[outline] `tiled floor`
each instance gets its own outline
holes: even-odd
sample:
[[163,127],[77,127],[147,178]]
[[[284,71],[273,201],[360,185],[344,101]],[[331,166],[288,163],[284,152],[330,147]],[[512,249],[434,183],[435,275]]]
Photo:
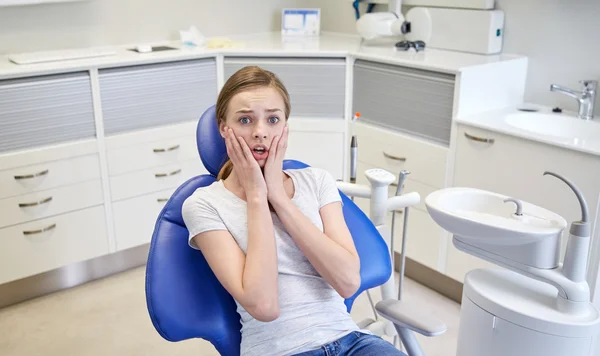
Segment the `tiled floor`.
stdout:
[[[219,355],[210,343],[200,340],[192,340],[176,343],[166,342],[155,331],[148,317],[144,293],[144,268],[140,267],[117,275],[16,305],[0,310],[0,356],[62,356],[69,355],[82,356],[111,355],[144,356],[161,355]],[[427,356],[451,356],[455,354],[460,305],[406,278],[403,300],[418,304],[447,324],[448,330],[444,335],[428,338],[416,335]],[[357,299],[351,314],[357,322],[373,315],[365,292]],[[374,302],[380,300],[378,289],[371,291]]]

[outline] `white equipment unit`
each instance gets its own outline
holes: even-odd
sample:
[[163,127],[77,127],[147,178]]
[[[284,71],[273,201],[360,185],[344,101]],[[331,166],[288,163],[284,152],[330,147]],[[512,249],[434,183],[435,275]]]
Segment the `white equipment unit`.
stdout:
[[408,40],[412,41],[421,40],[425,42],[428,48],[434,48],[482,54],[496,54],[502,51],[504,27],[504,12],[499,10],[482,11],[478,10],[442,8],[430,8],[418,7],[407,11],[406,19],[411,25],[410,32],[405,35]]
[[424,41],[427,48],[433,48],[481,54],[496,54],[502,51],[504,28],[504,12],[499,10],[483,10],[425,7],[413,7],[404,15],[400,12],[401,2],[390,2],[388,11],[363,14],[357,21],[356,26],[357,31],[364,39],[368,41],[383,37],[404,36],[407,41]]
[[[493,9],[495,4],[495,0],[402,0],[403,5],[411,6],[415,6],[457,8],[466,8],[487,10],[488,9]],[[393,2],[395,0],[364,0],[361,2],[372,4],[388,4]]]
[[425,204],[433,220],[443,228],[453,234],[453,244],[460,250],[498,265],[505,269],[475,269],[465,276],[461,309],[457,352],[457,356],[548,356],[590,356],[594,354],[597,339],[600,334],[600,313],[591,302],[586,274],[590,236],[590,228],[587,204],[578,188],[565,178],[555,173],[545,172],[562,180],[574,191],[580,203],[582,214],[581,220],[572,222],[564,262],[560,264],[561,236],[568,223],[560,215],[524,201],[480,189],[453,187],[436,191],[427,196]]
[[414,6],[421,6],[444,7],[461,8],[484,9],[494,9],[495,0],[403,0],[403,5]]

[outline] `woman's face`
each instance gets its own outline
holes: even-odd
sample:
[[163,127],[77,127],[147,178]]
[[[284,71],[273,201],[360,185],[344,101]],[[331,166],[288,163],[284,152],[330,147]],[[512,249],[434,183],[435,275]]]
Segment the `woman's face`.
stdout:
[[281,136],[286,123],[283,98],[275,88],[269,87],[261,87],[238,93],[230,99],[225,123],[220,122],[219,128],[223,136],[225,127],[231,128],[237,137],[241,136],[247,144],[254,157],[258,161],[260,168],[264,167],[273,140],[275,136]]

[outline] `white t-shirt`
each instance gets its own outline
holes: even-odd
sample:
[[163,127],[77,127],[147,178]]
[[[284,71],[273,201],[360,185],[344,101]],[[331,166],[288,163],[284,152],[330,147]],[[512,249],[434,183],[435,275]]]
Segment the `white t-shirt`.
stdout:
[[[275,213],[271,212],[274,228],[278,258],[278,284],[280,315],[275,321],[263,322],[254,319],[236,300],[237,310],[241,317],[242,330],[241,356],[288,355],[312,350],[359,329],[347,311],[342,297],[317,272],[294,242]],[[184,202],[182,210],[184,220],[189,232],[189,245],[193,248],[198,249],[192,238],[202,232],[213,230],[228,230],[244,253],[246,253],[248,240],[247,221],[247,203],[225,188],[222,181],[217,181],[206,187],[199,188]],[[342,202],[333,177],[326,170],[313,167],[284,170],[293,181],[295,190],[292,202],[323,232],[323,224],[318,210],[331,202]]]

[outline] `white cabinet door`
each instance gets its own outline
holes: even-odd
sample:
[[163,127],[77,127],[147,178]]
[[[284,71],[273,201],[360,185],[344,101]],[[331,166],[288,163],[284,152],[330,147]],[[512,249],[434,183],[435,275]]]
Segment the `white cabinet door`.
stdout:
[[[433,143],[372,124],[357,123],[355,128],[358,139],[358,151],[357,182],[369,185],[364,175],[364,171],[373,168],[385,169],[397,177],[402,170],[406,170],[410,172],[404,184],[403,193],[418,192],[421,198],[421,202],[409,210],[407,230],[406,256],[419,263],[435,270],[440,270],[440,251],[449,235],[435,223],[428,213],[424,204],[424,199],[432,192],[443,187],[446,179],[446,169],[448,149],[439,144]],[[404,217],[397,212],[394,231],[394,248],[396,252],[401,252],[403,223]],[[365,199],[361,199],[358,203],[361,208],[365,207],[367,213],[369,202]],[[395,195],[396,186],[390,186],[389,197]],[[386,221],[391,225],[391,213]]]
[[291,118],[289,121],[289,127],[288,146],[286,152],[286,159],[292,159],[301,161],[311,166],[321,168],[326,170],[332,175],[334,179],[342,179],[344,167],[344,129],[342,120],[325,120],[297,119]]
[[[567,185],[555,177],[543,175],[545,171],[551,171],[565,176],[580,188],[587,201],[591,217],[596,216],[596,210],[600,188],[600,183],[597,178],[600,174],[600,158],[582,153],[494,132],[464,125],[458,125],[453,185],[485,189],[529,202],[550,210],[564,217],[569,222],[581,219],[581,210],[575,195]],[[490,265],[487,263],[458,251],[451,245],[448,250],[446,271],[449,276],[462,282],[467,271],[476,268]],[[568,230],[566,228],[562,243],[563,253],[567,242]],[[482,142],[477,139],[494,139],[493,143]]]

